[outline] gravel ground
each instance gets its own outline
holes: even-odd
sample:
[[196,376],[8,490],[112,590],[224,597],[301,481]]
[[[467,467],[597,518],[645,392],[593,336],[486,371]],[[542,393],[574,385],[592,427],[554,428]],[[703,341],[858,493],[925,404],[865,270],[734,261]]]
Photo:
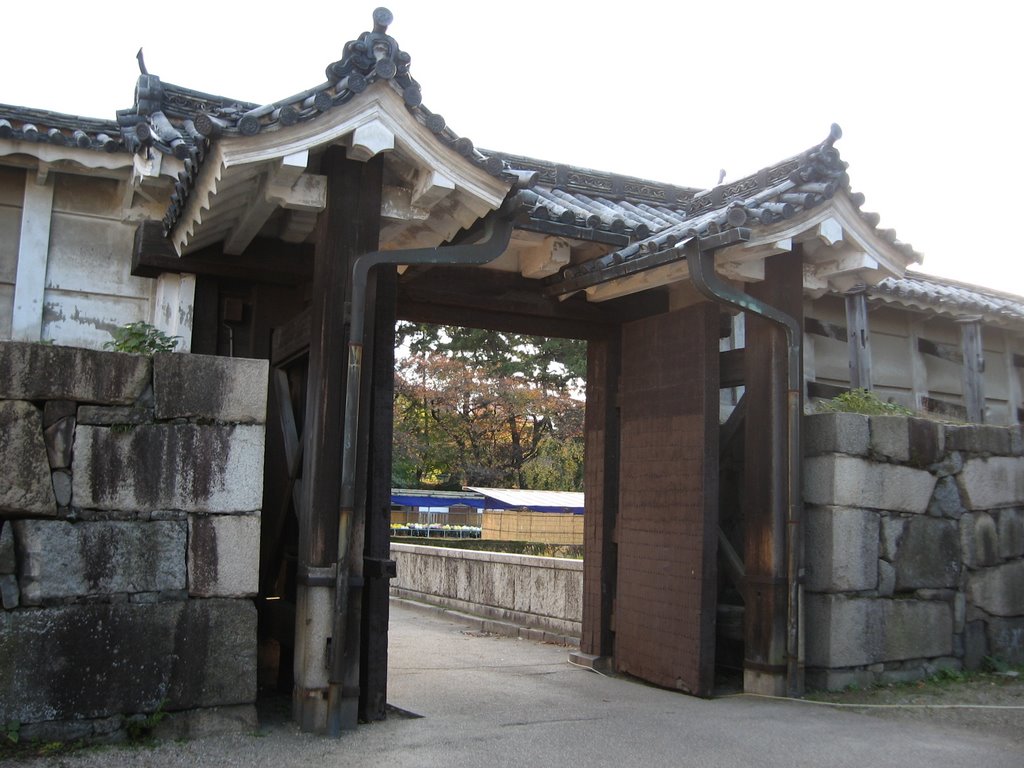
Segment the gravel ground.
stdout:
[[1024,746],[1024,676],[1017,672],[1000,674],[994,673],[971,676],[963,680],[935,680],[836,693],[813,695],[811,699],[838,703],[861,714],[909,722],[928,723],[944,728],[963,729],[1009,739]]

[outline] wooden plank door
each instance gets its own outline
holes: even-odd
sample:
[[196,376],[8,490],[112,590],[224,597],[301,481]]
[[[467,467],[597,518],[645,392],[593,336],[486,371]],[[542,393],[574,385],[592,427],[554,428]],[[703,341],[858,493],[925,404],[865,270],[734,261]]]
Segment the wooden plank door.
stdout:
[[711,695],[713,683],[716,598],[718,415],[718,308],[708,302],[623,325],[620,393],[621,453],[618,516],[616,526],[618,561],[614,617],[616,669],[658,685],[702,696]]

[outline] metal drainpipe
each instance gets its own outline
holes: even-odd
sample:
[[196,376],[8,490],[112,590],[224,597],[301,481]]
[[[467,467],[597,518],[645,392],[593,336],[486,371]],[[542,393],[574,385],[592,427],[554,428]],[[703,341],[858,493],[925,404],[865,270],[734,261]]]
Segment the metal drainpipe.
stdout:
[[803,665],[803,645],[800,636],[803,553],[801,529],[802,507],[801,390],[802,329],[795,319],[768,304],[734,289],[716,275],[714,265],[714,251],[700,251],[699,238],[692,238],[675,246],[686,255],[691,279],[699,292],[714,302],[730,305],[745,312],[751,312],[781,326],[786,333],[787,349],[787,419],[788,426],[786,488],[787,494],[786,558],[788,595],[787,604],[787,694],[792,697],[800,696],[799,670]]
[[375,266],[384,264],[423,265],[456,264],[470,266],[480,266],[496,259],[505,252],[511,236],[517,197],[513,199],[485,221],[483,242],[432,248],[372,252],[358,257],[353,267],[348,364],[343,432],[343,444],[336,580],[332,638],[332,654],[328,693],[327,734],[334,737],[355,725],[351,709],[347,724],[343,702],[344,652],[348,594],[349,548],[352,522],[356,511],[355,506],[355,475],[365,318],[365,305],[369,271]]

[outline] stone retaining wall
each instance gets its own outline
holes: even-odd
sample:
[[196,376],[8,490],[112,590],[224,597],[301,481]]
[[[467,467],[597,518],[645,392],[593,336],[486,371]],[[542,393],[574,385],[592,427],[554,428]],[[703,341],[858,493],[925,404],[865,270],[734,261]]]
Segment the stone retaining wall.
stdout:
[[256,688],[256,612],[251,598],[257,593],[267,371],[267,362],[170,353],[146,357],[36,344],[0,343],[0,692],[0,725],[20,721],[22,738],[116,737],[129,719],[161,708],[198,722],[209,708],[222,708],[213,718],[254,723]]
[[854,414],[818,414],[805,418],[804,496],[806,515],[806,555],[805,610],[807,678],[809,686],[830,688],[917,679],[944,668],[978,668],[987,656],[1024,664],[1024,442],[1021,427],[957,426],[896,416],[870,417]]
[[534,639],[571,645],[577,644],[581,629],[583,563],[579,560],[463,550],[452,548],[402,544],[391,544],[391,554],[397,565],[397,577],[391,581],[391,594],[493,620],[490,630],[506,634],[511,633]]

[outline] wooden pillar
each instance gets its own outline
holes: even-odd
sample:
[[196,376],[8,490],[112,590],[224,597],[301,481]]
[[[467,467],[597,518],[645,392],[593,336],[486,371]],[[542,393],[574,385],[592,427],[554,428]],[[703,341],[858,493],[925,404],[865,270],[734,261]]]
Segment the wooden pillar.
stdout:
[[[303,430],[303,494],[299,517],[295,660],[294,718],[303,730],[322,732],[326,729],[329,657],[340,497],[340,480],[347,346],[346,307],[349,299],[351,268],[356,256],[377,249],[382,171],[381,158],[364,163],[346,159],[343,147],[330,147],[322,157],[320,172],[327,177],[327,205],[318,218],[314,265],[306,415]],[[361,570],[363,537],[358,535],[358,566]],[[353,610],[360,610],[357,599]]]
[[42,322],[54,187],[53,179],[45,175],[40,176],[29,171],[26,175],[14,291],[11,339],[17,341],[39,341],[42,337]]
[[870,339],[866,290],[862,288],[846,294],[845,301],[848,336],[849,370],[851,389],[873,389]]
[[359,716],[362,721],[384,720],[387,700],[389,581],[393,566],[390,557],[391,489],[393,425],[395,316],[396,312],[397,274],[394,265],[377,266],[370,280],[375,286],[372,302],[368,302],[367,309],[373,318],[372,334],[368,333],[370,358],[364,357],[364,365],[370,372],[368,405],[369,415],[367,432],[369,436],[366,499],[363,586],[359,675]]
[[985,423],[985,399],[983,382],[984,364],[984,356],[982,342],[982,333],[980,316],[958,320],[961,330],[961,345],[963,360],[963,392],[968,421],[974,423]]
[[917,319],[912,315],[908,314],[907,329],[908,346],[907,350],[910,373],[913,403],[913,409],[925,411],[925,400],[929,392],[928,386],[927,367],[923,356],[920,350],[920,340],[923,334],[921,321]]
[[[773,695],[786,695],[787,585],[786,551],[787,483],[786,461],[788,440],[786,375],[787,367],[787,347],[782,327],[748,312],[746,326],[745,370],[746,390],[745,462],[743,507],[745,536],[744,559],[746,573],[744,691]],[[749,294],[790,315],[802,326],[803,320],[802,255],[798,252],[771,257],[766,261],[765,281],[750,285]]]
[[614,654],[613,614],[617,577],[617,546],[615,542],[615,528],[618,511],[619,491],[619,409],[618,396],[621,367],[621,331],[616,327],[608,336],[588,343],[587,402],[585,421],[585,449],[584,584],[581,653],[609,660]]

